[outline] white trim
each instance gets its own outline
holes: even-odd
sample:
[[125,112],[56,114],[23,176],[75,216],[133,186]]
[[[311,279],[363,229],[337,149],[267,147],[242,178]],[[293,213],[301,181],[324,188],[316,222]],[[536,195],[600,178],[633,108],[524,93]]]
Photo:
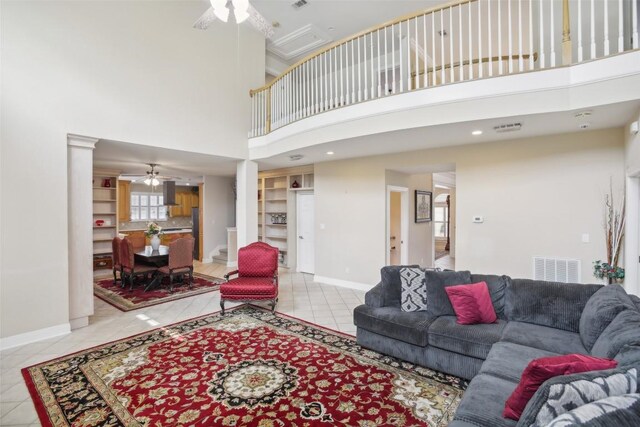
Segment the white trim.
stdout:
[[400,262],[403,266],[408,264],[408,245],[409,235],[408,231],[409,225],[409,189],[405,187],[390,185],[386,185],[386,240],[385,249],[386,265],[390,265],[390,251],[391,247],[390,238],[390,196],[391,192],[401,192],[401,234],[400,238],[401,252],[401,257]]
[[96,144],[99,140],[99,139],[91,137],[73,134],[67,134],[67,142],[68,146],[73,147],[81,148],[94,149]]
[[4,338],[0,338],[0,350],[5,350],[43,340],[63,335],[69,334],[71,330],[69,322],[58,325],[24,333],[10,336]]
[[71,319],[69,323],[71,328],[71,330],[73,330],[88,326],[89,324],[89,316],[84,316],[75,319]]
[[364,291],[368,291],[372,289],[374,285],[367,284],[339,279],[331,278],[323,276],[314,275],[313,281],[315,282],[346,288]]
[[626,178],[626,196],[625,194],[626,205],[625,209],[627,218],[626,225],[624,247],[624,259],[625,275],[624,286],[627,292],[640,296],[640,225],[637,220],[640,219],[640,202],[638,195],[640,192],[640,170],[629,172]]

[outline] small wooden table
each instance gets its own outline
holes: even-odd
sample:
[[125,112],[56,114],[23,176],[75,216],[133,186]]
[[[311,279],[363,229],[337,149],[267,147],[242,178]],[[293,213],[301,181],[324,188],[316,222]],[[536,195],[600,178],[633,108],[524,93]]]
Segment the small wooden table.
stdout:
[[[144,263],[153,265],[157,267],[161,267],[168,264],[169,252],[169,247],[167,246],[161,245],[158,250],[153,250],[151,246],[146,246],[144,250],[136,253],[134,255],[135,260]],[[158,286],[162,280],[162,275],[156,272],[150,282],[145,286],[145,292]]]

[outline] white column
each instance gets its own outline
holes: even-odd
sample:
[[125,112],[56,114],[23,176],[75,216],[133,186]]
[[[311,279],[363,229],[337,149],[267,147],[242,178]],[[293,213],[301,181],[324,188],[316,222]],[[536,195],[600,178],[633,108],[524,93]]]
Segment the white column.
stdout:
[[93,206],[92,199],[93,159],[93,150],[98,139],[82,136],[69,134],[67,138],[68,144],[67,170],[68,174],[68,225],[69,301],[69,316],[71,329],[87,326],[89,322],[89,316],[94,314],[93,295],[93,270],[92,259],[93,249],[92,222]]
[[240,248],[245,246],[258,240],[258,168],[257,163],[249,160],[246,160],[237,162],[236,185],[237,189],[236,216],[237,240],[237,247]]

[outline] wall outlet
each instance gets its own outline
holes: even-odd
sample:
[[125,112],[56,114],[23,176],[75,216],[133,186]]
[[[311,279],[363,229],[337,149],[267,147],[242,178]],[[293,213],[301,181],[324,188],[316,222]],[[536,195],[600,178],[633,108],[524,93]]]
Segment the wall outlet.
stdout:
[[473,216],[472,221],[474,223],[483,223],[484,221],[484,220],[483,216]]
[[587,233],[583,233],[581,237],[581,241],[584,243],[589,243],[590,241],[590,235]]

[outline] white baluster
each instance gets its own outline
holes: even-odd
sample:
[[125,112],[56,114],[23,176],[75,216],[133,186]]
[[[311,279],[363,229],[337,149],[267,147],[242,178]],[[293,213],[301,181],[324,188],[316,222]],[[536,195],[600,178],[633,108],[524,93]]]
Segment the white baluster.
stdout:
[[529,2],[529,58],[529,70],[534,70],[534,63],[533,40],[533,8],[532,6],[533,0],[528,0]]
[[522,0],[518,0],[518,59],[518,64],[519,72],[522,72],[524,68],[523,53],[523,38],[522,15]]
[[[443,34],[440,38],[441,60],[441,83],[444,84],[446,83],[446,71],[445,66],[446,62],[445,57],[444,36]],[[444,16],[443,10],[439,10],[440,18],[440,25],[441,31],[444,31]]]
[[556,58],[555,51],[555,32],[554,9],[554,0],[549,0],[550,4],[550,65],[552,68],[555,67]]
[[635,49],[639,48],[638,31],[638,11],[637,9],[638,5],[638,1],[632,1],[632,48]]
[[481,0],[477,0],[478,8],[478,60],[479,58],[478,65],[478,77],[481,78],[483,77],[483,67],[482,44],[482,10],[481,6],[482,6]]
[[578,62],[583,62],[583,54],[582,31],[582,1],[578,1],[577,4],[577,32],[578,32],[577,36],[578,48],[577,47]]
[[507,12],[508,18],[508,50],[507,54],[508,58],[508,70],[509,74],[513,74],[513,66],[512,55],[513,51],[512,36],[512,20],[511,1],[508,1],[508,14]]
[[338,60],[337,56],[338,52],[337,53],[338,48],[337,47],[333,49],[333,62],[334,68],[333,79],[335,84],[334,89],[334,103],[333,108],[337,108],[339,105],[339,87],[338,64]]
[[602,0],[604,11],[604,47],[604,56],[608,56],[610,52],[609,32],[608,11],[608,0]]
[[[392,86],[391,90],[395,95],[396,91],[396,87],[395,54],[395,27],[392,23],[391,30],[392,34],[391,38],[392,60]],[[399,39],[399,43],[401,46],[401,38]],[[400,34],[401,32],[401,23],[400,25]],[[400,51],[402,51],[402,49],[400,45]],[[399,62],[402,62],[401,58]],[[399,91],[402,91],[401,87]]]
[[344,78],[343,57],[343,53],[342,49],[343,45],[338,46],[339,52],[339,58],[340,64],[339,62],[340,76],[340,104],[341,106],[345,105],[344,88]]
[[370,33],[370,64],[371,86],[371,90],[370,88],[371,99],[375,98],[375,72],[374,53],[373,46],[374,44],[373,33]]
[[487,2],[488,26],[488,38],[487,36],[488,44],[488,72],[489,76],[493,76],[493,68],[492,47],[492,43],[493,41],[491,37],[493,33],[492,29],[491,4],[491,0]]
[[[450,30],[449,35],[449,53],[450,75],[450,82],[454,82],[455,80],[454,58],[453,39],[453,10],[451,6],[449,8],[449,26]],[[416,58],[416,64],[417,62],[417,56]]]
[[[404,92],[404,73],[403,75],[404,69],[403,55],[402,40],[402,24],[400,21],[399,26],[399,37],[398,35],[399,43],[399,72],[400,76],[399,81],[399,90],[401,93]],[[393,77],[394,79],[394,88],[395,86],[395,73]],[[394,69],[395,71],[395,64]]]
[[384,96],[388,95],[389,91],[388,72],[388,56],[387,35],[387,27],[385,27],[384,30],[384,77],[385,81],[384,86]]
[[355,91],[356,91],[355,84],[355,67],[356,69],[354,50],[354,44],[355,40],[352,40],[351,43],[351,90],[352,88],[351,95],[351,102],[354,103],[356,102]]
[[623,8],[623,0],[618,0],[618,26],[619,30],[618,41],[618,52],[620,53],[624,51],[624,37]]
[[[358,102],[362,102],[362,87],[361,62],[362,62],[361,55],[361,39],[358,37],[357,42],[358,70]],[[362,40],[364,40],[363,36]],[[366,52],[365,55],[366,57]]]
[[[406,45],[407,53],[407,71],[406,75],[407,77],[406,90],[409,91],[411,90],[411,54],[410,37],[411,33],[410,28],[410,18],[407,21]],[[402,23],[398,24],[401,28]],[[401,80],[403,77],[401,72],[401,74]]]
[[382,97],[382,92],[383,86],[381,81],[382,75],[381,63],[380,42],[380,31],[378,28],[377,33],[377,52],[378,72],[377,76],[378,86],[378,97]]
[[330,98],[329,91],[329,78],[330,78],[328,69],[329,55],[329,51],[323,52],[324,75],[324,89],[325,87],[324,96],[324,109],[325,111],[329,109],[329,102]]
[[473,63],[472,29],[472,21],[471,4],[469,1],[468,6],[469,15],[468,13],[468,42],[469,64],[469,79],[471,80],[474,78]]
[[307,62],[306,62],[301,65],[302,71],[302,117],[306,117],[308,112],[307,105]]
[[[363,37],[363,42],[364,46],[363,50],[364,56],[363,60],[364,62],[364,100],[368,100],[369,91],[368,80],[368,76],[369,74],[367,68],[368,61],[367,58],[367,38],[366,33]],[[368,65],[372,68],[372,62]],[[371,32],[369,35],[370,35],[371,38]],[[372,61],[372,57],[371,60]]]
[[591,0],[591,11],[590,18],[591,40],[591,59],[595,59],[596,55],[595,31],[595,11],[594,0]]
[[425,13],[423,16],[423,54],[424,52],[423,59],[423,87],[428,87],[428,69],[427,56],[428,58],[427,49],[427,40],[426,35],[427,29],[426,24],[427,16]]
[[[498,13],[498,74],[501,75],[503,74],[503,70],[502,47],[502,24],[501,1],[497,1]],[[542,5],[540,5],[540,9],[542,12]],[[544,48],[543,47],[542,42],[540,49]],[[542,35],[542,27],[540,32]]]
[[414,52],[415,66],[414,89],[419,89],[419,51],[420,47],[418,41],[418,19],[419,18],[415,17],[414,22],[415,27],[414,28]]

